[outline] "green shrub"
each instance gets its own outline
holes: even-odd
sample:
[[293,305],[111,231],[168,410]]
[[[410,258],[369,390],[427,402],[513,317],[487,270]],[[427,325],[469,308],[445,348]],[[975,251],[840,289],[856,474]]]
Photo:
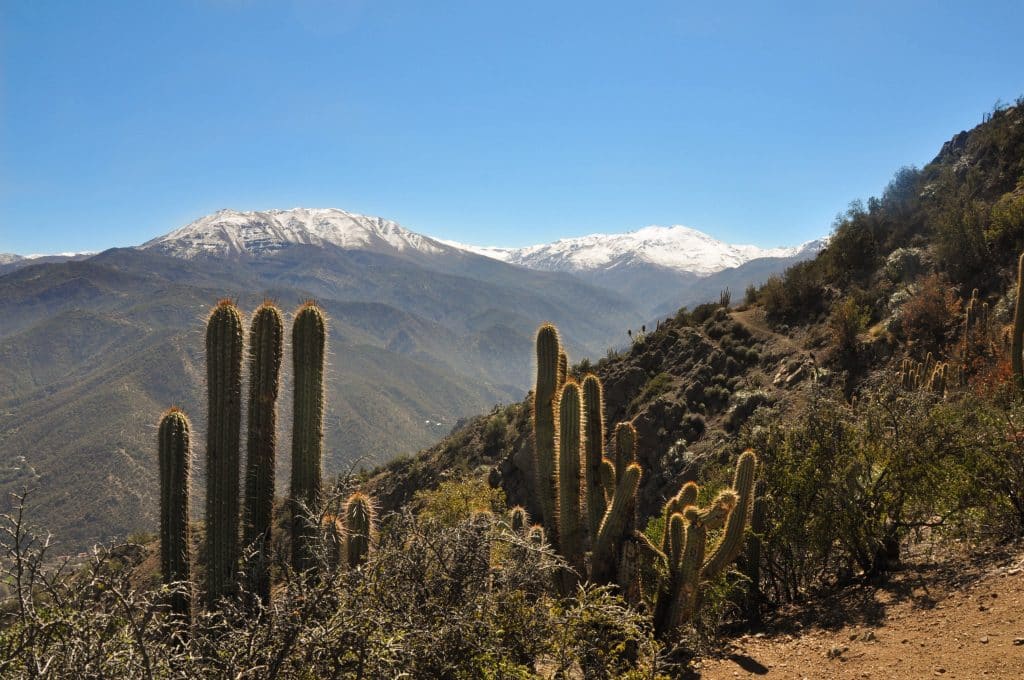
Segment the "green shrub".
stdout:
[[434,490],[416,492],[413,502],[414,506],[419,508],[419,516],[427,520],[435,521],[441,525],[450,527],[469,520],[480,513],[502,513],[506,506],[504,492],[500,489],[491,488],[484,479],[470,477],[462,479],[448,480],[443,482]]

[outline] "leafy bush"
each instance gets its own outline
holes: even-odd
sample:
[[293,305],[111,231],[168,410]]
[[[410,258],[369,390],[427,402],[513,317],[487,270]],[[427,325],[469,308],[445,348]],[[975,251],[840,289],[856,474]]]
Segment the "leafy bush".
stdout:
[[855,356],[857,345],[857,338],[866,328],[870,317],[867,309],[858,304],[854,297],[848,297],[835,306],[829,320],[829,328],[833,342],[840,356],[847,359]]
[[897,329],[902,338],[920,344],[926,349],[937,349],[945,344],[949,332],[957,326],[960,320],[962,304],[948,283],[937,274],[931,274],[920,280],[916,290],[901,306],[898,313],[899,323]]
[[423,519],[436,522],[445,527],[452,527],[469,520],[481,513],[501,513],[506,506],[504,492],[500,489],[491,488],[484,479],[473,477],[444,481],[434,490],[416,492],[413,502],[414,507],[419,508],[419,514]]
[[869,575],[886,571],[899,562],[901,542],[914,530],[964,520],[979,498],[963,454],[975,442],[976,432],[961,419],[950,418],[950,405],[936,403],[929,394],[905,392],[887,384],[875,387],[878,395],[849,406],[837,392],[817,395],[790,427],[772,426],[773,416],[755,416],[753,420],[762,426],[750,428],[747,443],[761,450],[770,504],[770,523],[764,539],[762,574],[766,575],[766,587],[780,600],[793,600],[814,584],[833,583],[859,571]]

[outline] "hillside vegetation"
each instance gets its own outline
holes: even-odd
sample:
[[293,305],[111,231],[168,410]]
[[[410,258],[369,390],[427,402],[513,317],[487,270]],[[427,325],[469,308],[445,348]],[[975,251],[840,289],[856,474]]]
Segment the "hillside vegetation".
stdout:
[[[962,571],[964,553],[1012,555],[1024,532],[1024,276],[1016,267],[1024,246],[1024,102],[994,110],[978,128],[955,136],[927,167],[900,169],[880,198],[850,205],[822,254],[747,292],[738,308],[729,295],[637,330],[628,350],[573,363],[550,325],[537,331],[534,389],[526,399],[468,420],[434,447],[371,472],[319,480],[319,456],[293,458],[291,501],[283,506],[264,488],[259,504],[273,508],[273,519],[244,551],[222,523],[239,522],[238,498],[208,510],[203,522],[161,529],[159,564],[152,540],[98,552],[84,565],[53,567],[20,516],[9,516],[2,560],[6,599],[0,639],[0,670],[13,677],[44,675],[332,677],[674,677],[731,670],[701,660],[727,631],[780,630],[780,612],[809,611],[853,591],[872,594],[929,562],[954,575]],[[774,661],[825,674],[850,655],[850,643],[823,651],[824,662]],[[187,474],[162,474],[164,503],[188,487]],[[846,627],[843,610],[834,607],[800,626]],[[175,439],[161,437],[161,460],[183,448],[180,426]],[[296,410],[296,431],[316,433],[316,418]],[[190,570],[169,572],[168,554],[182,555]],[[232,403],[210,394],[211,403],[228,404],[216,423],[230,423]],[[355,499],[373,499],[373,511],[350,512]],[[208,594],[204,607],[190,599],[197,588]],[[772,648],[753,643],[742,648],[766,655]],[[1012,660],[980,666],[1017,669]],[[282,388],[308,394],[297,381]],[[240,521],[251,522],[248,497]],[[322,355],[311,364],[322,379]]]

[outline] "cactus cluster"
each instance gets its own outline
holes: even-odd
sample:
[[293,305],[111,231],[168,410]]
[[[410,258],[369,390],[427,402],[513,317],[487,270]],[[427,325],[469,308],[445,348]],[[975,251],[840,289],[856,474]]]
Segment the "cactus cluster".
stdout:
[[[210,609],[236,590],[241,546],[239,542],[240,503],[239,498],[243,334],[241,314],[233,302],[224,299],[213,308],[208,321],[206,339],[208,405],[206,535],[207,571],[205,601]],[[373,505],[365,494],[356,493],[346,502],[344,524],[335,520],[323,531],[308,518],[320,506],[323,427],[323,384],[326,326],[322,311],[313,303],[306,303],[296,313],[292,335],[295,382],[291,485],[293,568],[300,572],[314,567],[315,544],[326,534],[327,545],[344,545],[344,560],[338,548],[338,562],[355,566],[367,556],[374,523]],[[250,589],[266,603],[270,598],[269,545],[271,540],[276,450],[276,408],[283,351],[283,320],[279,309],[266,301],[254,312],[250,334],[247,453],[242,527],[244,544],[253,558],[247,569]],[[165,583],[187,582],[190,577],[188,533],[188,507],[190,456],[190,424],[182,411],[172,408],[161,419],[158,438],[161,496],[161,570]],[[171,600],[171,611],[187,616],[191,605],[187,591],[179,591]]]
[[901,364],[898,377],[901,386],[907,390],[928,390],[941,397],[947,396],[952,390],[962,387],[966,384],[966,378],[963,367],[959,362],[939,362],[929,352],[924,362],[919,362],[909,358],[904,358]]
[[[537,335],[537,379],[534,395],[534,426],[536,489],[544,526],[535,528],[534,536],[545,534],[570,568],[558,580],[563,592],[571,592],[580,576],[599,584],[617,584],[627,601],[638,605],[643,598],[640,576],[656,561],[667,576],[657,589],[656,624],[660,634],[668,636],[691,617],[699,603],[700,584],[719,575],[740,554],[751,513],[757,456],[748,451],[739,458],[733,487],[724,491],[708,508],[697,508],[698,485],[690,482],[664,505],[665,537],[660,547],[652,545],[637,529],[637,494],[643,472],[637,460],[637,434],[631,423],[618,423],[611,438],[611,457],[603,455],[605,439],[604,408],[600,379],[588,374],[581,383],[565,378],[567,363],[554,326],[543,325]],[[528,522],[521,507],[511,510],[510,523],[521,530]],[[706,559],[708,532],[721,530],[719,540]]]
[[[655,612],[655,629],[662,636],[668,635],[692,618],[699,605],[701,583],[718,577],[742,552],[745,532],[752,513],[757,458],[749,449],[738,458],[732,487],[723,491],[704,509],[690,502],[697,494],[696,485],[686,484],[678,496],[667,501],[664,511],[668,518],[662,552],[654,553],[668,574],[658,590]],[[717,544],[709,553],[707,544],[709,532],[721,529]],[[648,551],[657,550],[648,544]]]

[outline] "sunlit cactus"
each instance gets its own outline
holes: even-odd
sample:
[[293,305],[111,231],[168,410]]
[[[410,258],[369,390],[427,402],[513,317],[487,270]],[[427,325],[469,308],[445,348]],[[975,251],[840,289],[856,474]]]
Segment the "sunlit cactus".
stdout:
[[629,513],[634,504],[642,473],[640,466],[632,462],[618,477],[615,490],[592,546],[592,580],[598,583],[608,583],[616,576],[617,560],[617,551],[626,527],[630,520]]
[[525,536],[530,527],[530,519],[526,510],[521,506],[516,505],[510,509],[508,515],[510,528],[516,533]]
[[545,324],[538,330],[536,343],[537,370],[533,409],[534,439],[535,461],[534,459],[536,493],[544,525],[549,528],[553,527],[556,515],[555,476],[555,405],[560,379],[560,361],[561,349],[557,331],[553,325]]
[[[730,563],[738,557],[742,549],[745,531],[752,511],[757,460],[753,451],[745,451],[738,460],[732,487],[722,491],[710,505],[702,509],[694,505],[687,505],[682,512],[672,512],[665,528],[666,538],[664,552],[668,576],[658,596],[655,609],[655,628],[660,637],[672,637],[680,626],[691,620],[700,605],[700,588],[702,583],[718,577]],[[706,556],[708,532],[722,528],[721,537],[709,556]],[[671,500],[669,508],[677,501]]]

